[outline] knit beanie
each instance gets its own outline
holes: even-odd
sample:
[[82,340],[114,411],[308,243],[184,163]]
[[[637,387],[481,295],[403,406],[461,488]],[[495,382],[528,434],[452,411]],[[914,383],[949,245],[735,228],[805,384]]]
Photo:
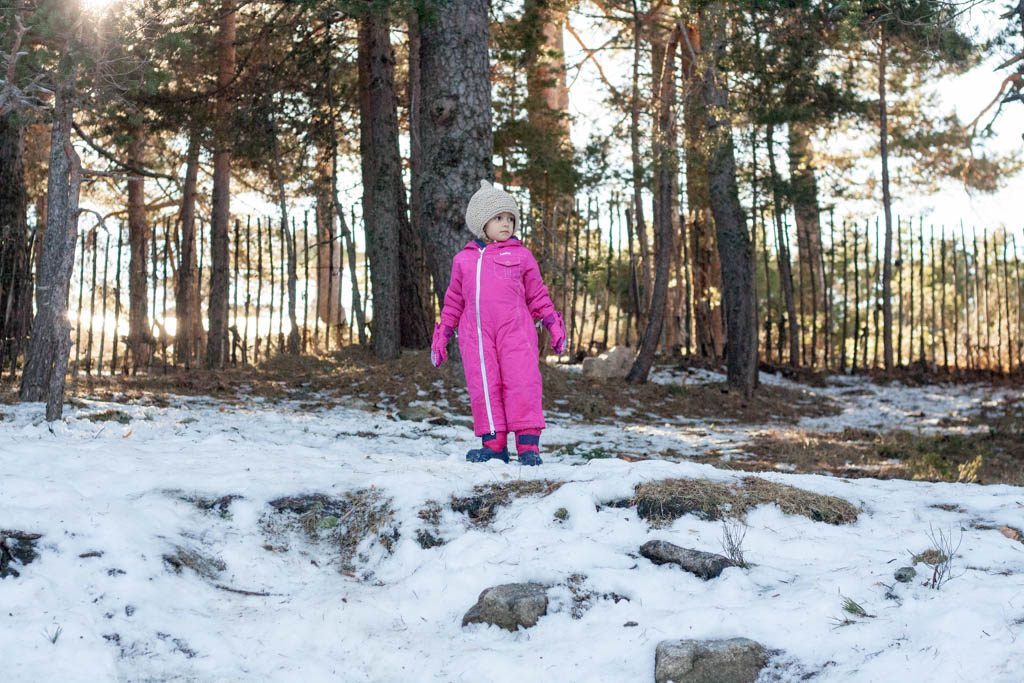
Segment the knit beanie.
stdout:
[[467,226],[471,233],[480,239],[484,239],[484,228],[488,221],[503,212],[510,212],[514,217],[516,229],[520,224],[518,205],[513,197],[503,190],[495,187],[485,180],[480,180],[480,187],[471,198],[468,204],[465,217]]

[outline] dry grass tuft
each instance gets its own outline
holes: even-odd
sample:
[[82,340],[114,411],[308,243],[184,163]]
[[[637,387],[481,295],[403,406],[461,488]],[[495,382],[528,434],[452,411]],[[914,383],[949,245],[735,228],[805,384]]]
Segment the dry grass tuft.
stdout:
[[847,501],[837,497],[816,493],[785,484],[781,484],[757,477],[745,477],[741,483],[747,509],[763,504],[776,504],[784,513],[804,516],[815,521],[836,525],[854,523],[858,517],[858,508]]
[[497,508],[508,504],[515,498],[531,496],[547,496],[562,486],[563,482],[544,480],[518,480],[514,481],[475,486],[471,495],[464,497],[453,496],[450,504],[453,511],[467,514],[475,525],[484,526],[493,521]]
[[263,528],[270,535],[280,535],[282,531],[299,529],[312,541],[329,543],[338,549],[341,569],[346,572],[354,571],[357,548],[364,538],[375,535],[378,541],[390,553],[398,537],[398,531],[394,523],[394,511],[391,505],[391,499],[385,497],[376,487],[348,492],[341,497],[332,497],[321,494],[312,494],[283,497],[269,502],[277,515],[263,518]]
[[754,477],[746,477],[738,486],[699,479],[667,479],[638,485],[630,503],[636,506],[639,516],[654,524],[667,524],[686,514],[694,514],[705,520],[716,520],[726,518],[742,518],[748,510],[763,504],[776,504],[784,513],[804,516],[810,519],[831,524],[847,524],[857,521],[858,508],[845,500]]

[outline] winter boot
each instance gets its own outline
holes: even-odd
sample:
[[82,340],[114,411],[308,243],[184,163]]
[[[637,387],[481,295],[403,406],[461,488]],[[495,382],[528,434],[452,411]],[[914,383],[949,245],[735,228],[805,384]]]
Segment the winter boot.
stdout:
[[482,437],[482,448],[471,450],[467,453],[466,457],[467,461],[476,463],[485,462],[493,458],[501,459],[505,463],[509,463],[509,456],[507,448],[507,432],[498,432],[496,433],[487,434]]
[[537,466],[543,463],[539,451],[539,442],[541,429],[528,429],[516,433],[516,443],[518,454],[518,458],[521,465],[532,466]]

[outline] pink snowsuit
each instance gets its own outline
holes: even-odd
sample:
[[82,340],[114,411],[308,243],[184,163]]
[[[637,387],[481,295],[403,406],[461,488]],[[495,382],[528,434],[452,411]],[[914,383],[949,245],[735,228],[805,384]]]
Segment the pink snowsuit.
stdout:
[[454,257],[450,283],[445,295],[440,322],[458,331],[458,340],[471,402],[475,434],[479,436],[499,432],[517,432],[522,429],[543,429],[545,425],[542,406],[542,383],[538,362],[538,340],[535,321],[553,314],[555,310],[533,254],[514,237],[502,242],[485,243],[481,240],[471,241]]

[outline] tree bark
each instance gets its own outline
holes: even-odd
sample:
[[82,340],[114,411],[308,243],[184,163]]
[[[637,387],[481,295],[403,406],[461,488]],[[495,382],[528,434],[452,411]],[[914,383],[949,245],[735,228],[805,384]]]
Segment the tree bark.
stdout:
[[693,292],[694,323],[697,354],[704,358],[722,358],[726,341],[721,307],[722,301],[721,263],[718,255],[709,186],[707,154],[703,146],[706,124],[706,114],[701,85],[703,76],[697,59],[701,52],[701,43],[699,29],[693,25],[685,27],[681,45],[681,66],[687,89],[683,97],[686,165],[687,212]]
[[179,259],[175,295],[176,309],[175,360],[189,369],[201,344],[202,329],[199,309],[200,297],[197,289],[198,267],[196,243],[195,214],[200,146],[199,135],[194,131],[190,137],[186,160],[186,169],[179,220]]
[[633,0],[633,58],[631,84],[630,119],[630,137],[633,197],[633,216],[636,233],[639,239],[641,264],[640,273],[644,286],[639,289],[639,304],[637,310],[637,325],[638,331],[644,322],[639,318],[646,308],[650,290],[646,285],[649,281],[649,256],[647,252],[647,232],[644,212],[642,191],[644,182],[640,142],[641,97],[639,87],[639,70],[641,51],[642,24],[644,19],[640,12],[637,0]]
[[54,106],[47,188],[47,229],[40,261],[37,309],[19,395],[23,401],[46,401],[46,419],[51,422],[61,417],[66,374],[71,344],[70,325],[67,318],[67,301],[73,269],[78,228],[78,206],[82,172],[79,158],[70,142],[77,68],[66,51],[61,57],[59,69],[63,76],[57,86]]
[[389,40],[389,24],[386,14],[369,10],[360,19],[358,46],[358,69],[360,100],[360,148],[363,191],[362,202],[367,256],[369,260],[373,297],[372,342],[375,355],[382,359],[394,359],[400,355],[400,257],[399,248],[402,222],[407,222],[405,192],[401,174],[401,161],[398,143],[397,105],[394,87],[394,53]]
[[825,284],[822,259],[820,211],[816,173],[814,165],[810,126],[804,123],[791,122],[788,127],[788,148],[793,204],[797,230],[799,262],[802,282],[814,285],[816,310],[823,310],[825,303]]
[[229,273],[230,177],[231,170],[230,129],[231,100],[227,90],[234,75],[235,65],[236,10],[234,0],[221,0],[217,47],[218,56],[217,95],[214,108],[215,127],[213,159],[214,168],[211,225],[211,269],[206,366],[211,369],[222,368],[227,352]]
[[297,268],[296,247],[294,237],[290,229],[284,173],[282,166],[278,127],[271,112],[271,124],[273,140],[273,177],[276,188],[278,207],[280,213],[281,229],[282,238],[285,242],[287,257],[287,270],[286,283],[288,294],[288,312],[290,328],[287,341],[287,350],[289,354],[296,355],[300,352],[300,338],[297,315]]
[[676,169],[675,131],[675,51],[678,40],[678,31],[673,31],[664,53],[659,89],[658,123],[655,138],[655,152],[658,210],[654,213],[657,217],[658,237],[656,270],[647,325],[640,343],[638,355],[626,378],[630,383],[641,383],[646,381],[660,341],[664,320],[673,248],[673,175]]
[[774,147],[774,125],[768,124],[766,138],[771,180],[773,204],[773,216],[776,230],[777,256],[777,264],[788,317],[787,328],[789,343],[790,366],[797,367],[800,361],[799,348],[800,331],[797,316],[788,239],[783,223],[784,204],[781,194],[781,179],[777,171]]
[[[559,257],[571,235],[568,221],[561,222],[565,229],[560,232],[557,218],[571,215],[574,204],[575,173],[570,135],[569,103],[563,37],[567,9],[564,0],[525,0],[521,24],[524,30],[524,65],[527,95],[525,105],[529,133],[521,138],[527,156],[527,165],[523,180],[530,191],[531,207],[540,207],[539,224],[534,226],[536,254],[542,270],[549,272],[557,268],[568,274],[574,267],[573,262],[561,263]],[[549,282],[553,299],[558,302],[572,287],[559,278]]]
[[493,178],[492,160],[493,144],[488,46],[488,4],[486,0],[430,1],[420,17],[420,79],[422,107],[418,130],[424,169],[416,187],[421,199],[419,223],[425,245],[430,245],[427,255],[439,306],[449,283],[452,259],[472,236],[465,224],[464,213],[469,199],[479,187],[479,180]]
[[23,339],[29,334],[32,314],[32,287],[27,219],[28,197],[24,172],[24,126],[17,112],[0,115],[0,373],[9,357],[17,353]]
[[402,226],[404,231],[401,237],[401,290],[406,293],[401,297],[401,338],[403,348],[428,348],[432,337],[433,302],[430,296],[430,274],[422,238],[422,231],[418,221],[420,214],[420,199],[417,189],[422,170],[422,152],[419,135],[422,106],[422,96],[420,80],[420,41],[418,15],[414,10],[408,13],[409,32],[407,90],[409,127],[410,133],[410,200],[409,221]]
[[750,397],[757,383],[757,334],[753,250],[738,194],[727,85],[718,68],[719,57],[724,51],[726,39],[725,5],[717,0],[700,11],[700,32],[705,40],[702,92],[706,109],[705,129],[709,155],[709,185],[719,253],[722,266],[723,298],[728,341],[726,355],[728,384]]
[[891,207],[890,182],[888,167],[888,130],[886,88],[887,47],[884,26],[879,27],[879,71],[878,82],[880,117],[880,150],[882,169],[882,188],[885,225],[882,286],[883,332],[883,361],[886,372],[893,369],[892,326],[892,243],[893,237]]
[[[131,356],[133,373],[139,369],[148,367],[154,346],[148,314],[147,277],[148,248],[150,236],[145,203],[144,177],[133,173],[127,180],[128,228],[130,252],[129,269],[129,325],[128,346]],[[132,129],[132,138],[127,151],[130,165],[137,169],[144,164],[144,132],[139,124]]]

